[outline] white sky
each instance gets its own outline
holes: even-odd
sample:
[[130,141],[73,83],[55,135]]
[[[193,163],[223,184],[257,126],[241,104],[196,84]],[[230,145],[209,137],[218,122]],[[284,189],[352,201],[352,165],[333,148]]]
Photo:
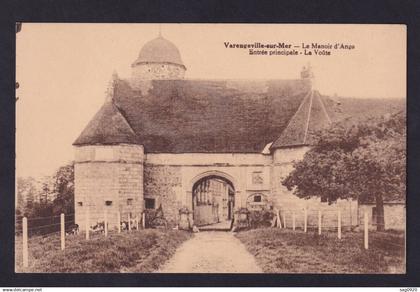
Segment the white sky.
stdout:
[[[162,34],[178,47],[187,70],[186,78],[215,79],[298,79],[301,67],[310,61],[315,74],[317,87],[323,94],[360,97],[406,97],[406,27],[399,25],[285,25],[162,24]],[[17,91],[16,119],[17,127],[16,144],[17,176],[36,176],[52,174],[57,168],[73,159],[73,142],[103,103],[107,84],[114,69],[123,79],[131,75],[131,63],[136,59],[141,46],[158,35],[158,24],[24,24],[21,32],[17,33],[16,74],[20,87]],[[333,52],[333,56],[250,56],[244,49],[225,49],[223,42],[239,43],[270,42],[284,42],[298,45],[315,42],[322,44],[339,42],[356,45],[356,50]]]

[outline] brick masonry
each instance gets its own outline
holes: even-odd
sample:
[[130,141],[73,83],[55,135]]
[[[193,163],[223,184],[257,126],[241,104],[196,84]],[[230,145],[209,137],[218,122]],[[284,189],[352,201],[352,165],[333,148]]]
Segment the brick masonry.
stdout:
[[[75,180],[75,198],[76,220],[83,230],[86,209],[89,208],[91,226],[103,220],[106,211],[110,225],[116,227],[117,211],[121,212],[123,221],[130,213],[132,218],[140,214],[144,208],[144,198],[155,199],[155,209],[162,205],[164,214],[170,226],[175,226],[178,222],[178,212],[181,207],[186,206],[191,209],[192,184],[195,178],[207,173],[225,174],[225,179],[231,177],[236,192],[235,199],[235,208],[244,207],[252,195],[261,194],[267,197],[267,202],[280,211],[281,217],[286,216],[286,225],[291,226],[294,213],[297,227],[303,227],[304,209],[307,208],[308,226],[316,228],[318,224],[318,211],[321,210],[322,222],[325,229],[336,228],[338,207],[341,211],[343,228],[358,225],[361,211],[356,201],[342,200],[330,205],[322,202],[317,197],[307,200],[296,197],[281,184],[282,179],[293,169],[293,161],[302,159],[309,147],[301,147],[276,150],[273,155],[249,154],[156,154],[144,155],[143,147],[131,145],[116,145],[112,146],[90,146],[76,147]],[[385,212],[386,228],[401,229],[405,224],[405,214],[399,206],[387,206]],[[262,185],[255,185],[253,181],[253,173],[258,173],[262,180]],[[112,205],[106,205],[106,201],[112,201]]]
[[177,199],[177,191],[181,186],[182,179],[181,168],[180,166],[161,166],[146,164],[144,171],[144,194],[145,198],[151,198],[155,199],[155,204],[156,208],[162,205],[164,214],[170,226],[176,226],[178,219],[178,211],[182,206],[182,202]]
[[85,146],[76,148],[75,175],[75,218],[81,229],[85,229],[85,223],[86,213],[89,212],[89,220],[90,226],[103,221],[106,214],[110,229],[117,227],[117,213],[120,212],[122,220],[127,220],[129,213],[132,218],[140,215],[143,209],[143,150],[142,146],[120,145],[115,146]]
[[136,80],[152,80],[173,79],[183,79],[185,74],[185,70],[182,66],[174,64],[168,64],[170,63],[164,64],[152,63],[150,64],[146,64],[138,65],[133,68],[132,75],[133,83]]

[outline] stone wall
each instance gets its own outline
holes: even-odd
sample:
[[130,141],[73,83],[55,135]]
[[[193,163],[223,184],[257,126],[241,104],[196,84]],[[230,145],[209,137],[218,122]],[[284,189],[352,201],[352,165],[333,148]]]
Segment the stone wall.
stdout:
[[[335,228],[337,224],[337,210],[341,210],[343,227],[357,226],[358,222],[358,209],[356,201],[340,201],[331,205],[321,202],[319,198],[305,200],[297,197],[280,183],[293,169],[293,162],[302,159],[309,147],[300,147],[276,150],[273,156],[261,154],[216,154],[185,153],[181,154],[148,154],[144,157],[142,146],[131,145],[115,145],[113,146],[90,146],[76,147],[75,184],[76,222],[84,229],[85,207],[89,207],[92,224],[103,220],[105,210],[110,222],[116,222],[116,213],[121,211],[122,219],[126,219],[129,212],[134,217],[142,212],[145,198],[155,199],[155,209],[162,205],[164,214],[170,226],[176,225],[178,220],[178,210],[184,206],[192,209],[192,186],[200,179],[207,176],[218,176],[231,181],[235,189],[235,208],[245,207],[252,196],[261,195],[277,210],[286,217],[286,224],[291,225],[293,213],[298,227],[303,227],[304,209],[307,209],[309,227],[318,227],[318,211],[322,211],[322,219],[324,228]],[[106,206],[106,201],[112,201],[111,205]]]
[[[160,154],[155,153],[146,155],[146,165],[176,167],[180,168],[180,176],[182,180],[181,184],[174,189],[180,204],[192,209],[192,190],[194,183],[203,178],[209,176],[217,176],[225,179],[229,181],[233,184],[235,192],[235,208],[245,207],[247,196],[253,193],[269,192],[270,188],[270,167],[272,159],[270,155],[266,155],[255,153],[243,154],[245,153],[188,153],[176,154],[162,153]],[[253,182],[256,171],[262,182]]]
[[274,160],[270,155],[256,154],[202,154],[198,153],[186,154],[147,154],[145,172],[145,197],[155,198],[157,208],[161,203],[165,214],[171,222],[176,222],[177,214],[180,207],[185,206],[191,208],[192,187],[195,182],[206,175],[214,175],[224,177],[233,183],[235,190],[235,208],[246,207],[248,199],[256,195],[261,195],[267,198],[267,202],[286,216],[286,220],[291,224],[292,214],[295,213],[296,223],[298,227],[303,224],[303,211],[306,207],[308,211],[308,223],[310,227],[316,227],[318,223],[318,211],[322,210],[322,219],[325,227],[335,228],[337,224],[337,211],[339,207],[342,214],[342,224],[347,227],[357,224],[357,201],[340,201],[335,204],[322,203],[318,197],[308,200],[298,198],[285,188],[281,183],[282,179],[293,170],[293,161],[302,159],[309,147],[299,147],[291,149],[283,149],[274,153]]
[[181,166],[170,166],[160,165],[146,164],[144,170],[144,197],[155,199],[155,207],[158,208],[161,204],[165,216],[170,226],[176,226],[178,219],[178,212],[182,205],[182,200],[178,196],[182,183]]
[[406,209],[404,204],[388,204],[384,206],[385,228],[386,229],[405,230],[406,224]]
[[[395,230],[405,230],[406,226],[406,209],[404,204],[401,203],[391,204],[384,203],[384,211],[385,231],[390,229]],[[359,220],[359,226],[363,229],[364,219],[364,213],[366,210],[368,216],[369,224],[369,229],[376,230],[376,223],[373,214],[372,210],[375,206],[375,204],[364,204],[359,206],[359,210],[358,214]]]
[[92,226],[99,222],[104,222],[105,212],[109,223],[109,227],[113,228],[117,226],[117,213],[120,212],[121,216],[121,220],[127,220],[129,213],[132,218],[140,215],[143,209],[143,150],[142,146],[124,145],[105,146],[100,145],[96,146],[88,146],[76,147],[75,172],[75,220],[83,231],[85,228],[85,222],[86,214],[89,213],[89,225]]
[[149,64],[143,64],[137,65],[133,67],[132,74],[132,78],[135,84],[135,80],[153,80],[172,79],[174,80],[179,79],[183,79],[185,74],[185,68],[179,65],[166,63],[151,63]]

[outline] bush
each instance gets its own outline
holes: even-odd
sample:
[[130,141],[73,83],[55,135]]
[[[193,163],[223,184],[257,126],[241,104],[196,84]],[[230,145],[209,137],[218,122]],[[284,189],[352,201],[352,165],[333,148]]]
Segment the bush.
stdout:
[[264,209],[262,210],[256,210],[250,211],[248,215],[250,228],[270,227],[272,223],[272,221],[275,215],[272,211]]
[[270,227],[273,219],[275,215],[272,211],[267,209],[255,210],[249,210],[246,208],[240,208],[235,214],[236,218],[235,222],[236,224],[237,230],[242,230],[259,228],[264,227]]
[[163,210],[161,204],[158,209],[146,209],[145,212],[145,224],[146,228],[167,228],[167,221],[164,216]]

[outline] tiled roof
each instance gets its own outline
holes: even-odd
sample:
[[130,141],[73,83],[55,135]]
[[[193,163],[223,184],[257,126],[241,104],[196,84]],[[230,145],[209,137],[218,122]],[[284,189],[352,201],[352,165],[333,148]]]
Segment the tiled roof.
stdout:
[[305,137],[306,132],[324,125],[326,121],[325,115],[322,110],[322,102],[319,93],[312,93],[308,82],[304,80],[268,80],[264,81],[208,80],[158,80],[146,81],[138,88],[133,88],[128,81],[119,79],[115,82],[112,102],[104,105],[73,145],[127,143],[136,143],[144,145],[146,152],[175,153],[207,152],[224,153],[260,153],[268,143],[274,142],[271,148],[299,145],[308,143]]
[[313,143],[313,133],[328,126],[331,122],[328,112],[321,96],[318,91],[309,91],[303,100],[298,109],[289,122],[287,126],[276,141],[272,144],[270,148],[273,149],[285,147],[291,147],[296,146],[309,145]]
[[101,145],[125,143],[130,144],[138,144],[137,136],[126,120],[116,106],[112,100],[107,100],[86,127],[74,143],[74,145],[101,144]]

